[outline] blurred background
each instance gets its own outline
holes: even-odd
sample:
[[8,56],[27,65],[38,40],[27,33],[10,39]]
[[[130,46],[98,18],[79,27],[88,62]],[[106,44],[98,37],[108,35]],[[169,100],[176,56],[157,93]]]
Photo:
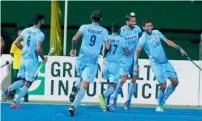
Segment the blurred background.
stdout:
[[[132,1],[114,1],[109,2],[105,1],[69,1],[68,3],[67,26],[67,46],[65,50],[68,56],[71,48],[71,40],[73,36],[81,25],[84,24],[90,23],[90,19],[91,11],[99,9],[103,12],[103,19],[101,25],[110,30],[111,23],[115,21],[119,21],[123,26],[125,23],[125,15],[131,12],[135,12],[137,19],[137,25],[141,26],[143,19],[151,19],[153,22],[155,28],[159,30],[168,38],[172,40],[183,47],[191,57],[195,60],[199,60],[199,55],[200,35],[202,32],[202,2],[181,1],[175,2],[162,2]],[[1,29],[2,35],[5,41],[6,45],[4,53],[9,54],[11,44],[15,39],[17,37],[16,30],[17,27],[22,26],[27,27],[32,25],[32,15],[36,13],[41,13],[45,15],[45,24],[42,28],[42,30],[46,35],[44,47],[44,53],[48,53],[50,45],[50,34],[51,12],[51,1],[30,1],[32,2],[24,1],[19,2],[15,1],[1,1]],[[61,28],[61,42],[63,45],[64,24],[64,15],[65,1],[59,1],[58,4],[60,8],[61,12],[61,16],[59,20]],[[169,59],[179,60],[183,59],[176,50],[169,47],[165,46],[165,49],[168,55]],[[141,54],[141,58],[147,58],[146,54]],[[63,55],[63,46],[61,45],[62,49],[59,55]],[[79,49],[81,41],[79,41],[78,48]]]

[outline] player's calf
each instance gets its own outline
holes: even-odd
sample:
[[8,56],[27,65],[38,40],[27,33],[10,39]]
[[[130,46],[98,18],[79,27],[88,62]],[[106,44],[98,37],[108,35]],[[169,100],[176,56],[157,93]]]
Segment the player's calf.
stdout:
[[163,100],[163,99],[165,95],[166,85],[167,85],[166,81],[165,81],[161,83],[160,86],[159,90],[158,91],[157,104],[156,111],[161,112],[163,112],[164,105],[165,103]]
[[74,116],[75,111],[74,108],[78,107],[78,106],[83,98],[84,98],[86,91],[87,88],[89,83],[86,81],[82,81],[82,83],[81,87],[78,92],[73,103],[70,107],[69,110],[69,114],[70,116]]
[[129,86],[128,98],[127,99],[125,103],[124,104],[124,108],[125,110],[129,110],[130,108],[130,106],[132,98],[133,95],[136,90],[136,76],[132,76],[131,82]]
[[168,99],[175,90],[177,86],[179,83],[178,79],[176,78],[169,78],[169,79],[171,82],[171,84],[169,84],[164,95],[163,100],[161,106],[162,107],[164,107],[165,104],[167,99]]
[[77,79],[75,85],[73,85],[71,94],[70,94],[69,98],[70,102],[74,102],[74,100],[76,96],[76,95],[78,92],[79,88],[81,85],[82,79],[79,79],[78,81]]

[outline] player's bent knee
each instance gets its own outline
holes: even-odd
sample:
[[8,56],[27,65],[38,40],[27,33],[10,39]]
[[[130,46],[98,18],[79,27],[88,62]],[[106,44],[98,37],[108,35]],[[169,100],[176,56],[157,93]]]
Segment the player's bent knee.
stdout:
[[177,87],[179,84],[178,78],[169,78],[171,82],[172,86]]
[[24,85],[28,88],[31,86],[32,82],[26,81],[25,81]]
[[120,81],[122,84],[126,82],[127,78],[127,76],[123,75],[125,76],[121,76],[121,80]]
[[177,80],[171,84],[173,85],[171,86],[177,87],[179,85],[179,81]]
[[110,83],[110,86],[114,88],[116,88],[116,83]]
[[160,90],[164,92],[166,89],[167,85],[166,81],[160,84]]
[[132,83],[135,83],[137,79],[136,75],[135,77],[134,75],[131,80]]
[[81,87],[85,89],[87,89],[89,83],[88,82],[83,80],[82,83]]

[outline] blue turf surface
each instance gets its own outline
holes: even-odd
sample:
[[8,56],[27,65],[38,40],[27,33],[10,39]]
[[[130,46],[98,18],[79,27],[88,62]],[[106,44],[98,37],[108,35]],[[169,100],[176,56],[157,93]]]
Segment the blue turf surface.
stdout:
[[70,117],[67,112],[69,105],[65,105],[43,104],[21,104],[22,109],[12,109],[9,107],[9,103],[1,103],[2,119],[2,121],[202,121],[202,109],[186,109],[168,108],[167,107],[166,112],[162,113],[155,112],[155,108],[147,108],[133,107],[130,111],[126,111],[121,107],[120,107],[114,112],[102,112],[98,106],[80,106],[76,111],[76,116],[74,117]]

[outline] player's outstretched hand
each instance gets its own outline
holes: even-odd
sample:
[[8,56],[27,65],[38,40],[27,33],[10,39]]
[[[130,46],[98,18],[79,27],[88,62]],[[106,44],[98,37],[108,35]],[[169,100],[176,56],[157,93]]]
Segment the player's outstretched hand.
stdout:
[[187,53],[182,49],[180,49],[180,51],[182,55],[183,56],[187,56]]
[[76,50],[71,50],[70,52],[70,56],[74,57],[76,54]]
[[139,71],[139,66],[137,65],[134,66],[134,71],[138,73]]
[[45,57],[43,61],[44,63],[44,65],[47,61],[47,57]]

